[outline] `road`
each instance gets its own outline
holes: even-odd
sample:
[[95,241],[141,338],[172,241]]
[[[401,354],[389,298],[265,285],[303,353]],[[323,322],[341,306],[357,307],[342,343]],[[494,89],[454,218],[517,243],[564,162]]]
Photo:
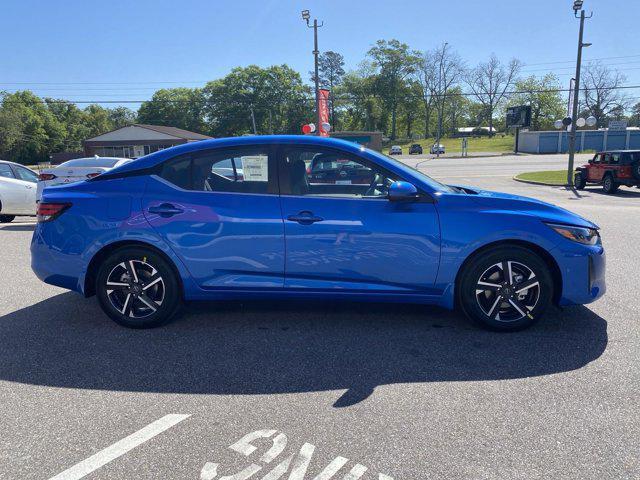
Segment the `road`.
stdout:
[[[512,182],[513,174],[529,169],[562,168],[563,157],[522,156],[478,159],[441,159],[423,163],[420,168],[438,179],[533,196],[573,210],[599,223],[608,253],[608,294],[591,306],[551,310],[545,320],[527,332],[499,334],[478,330],[458,314],[428,307],[348,304],[233,303],[193,305],[180,320],[152,332],[120,329],[102,314],[96,302],[39,282],[29,269],[28,245],[33,227],[31,220],[0,226],[2,249],[0,311],[0,479],[85,478],[98,479],[219,478],[247,468],[260,469],[252,478],[261,479],[293,454],[298,454],[296,466],[309,464],[306,476],[281,477],[312,479],[327,465],[343,466],[336,480],[352,469],[354,478],[366,467],[363,479],[639,479],[640,337],[638,331],[640,287],[640,223],[640,190],[623,188],[617,196],[606,196],[596,187],[577,195],[560,188],[534,186]],[[258,448],[228,448],[248,433],[262,430],[265,437],[252,442]],[[265,453],[274,442],[285,450],[273,460]]]

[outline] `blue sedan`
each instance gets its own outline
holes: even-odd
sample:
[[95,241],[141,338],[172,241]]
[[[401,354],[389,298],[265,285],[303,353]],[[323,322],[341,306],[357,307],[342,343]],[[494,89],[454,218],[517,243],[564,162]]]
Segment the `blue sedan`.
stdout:
[[495,330],[518,330],[537,322],[550,303],[566,305],[591,303],[605,293],[605,256],[597,226],[576,214],[534,199],[464,187],[444,185],[390,157],[345,141],[304,136],[266,136],[207,140],[159,151],[81,183],[46,188],[38,208],[38,222],[31,244],[33,270],[42,281],[87,295],[96,295],[105,313],[120,325],[136,328],[155,327],[175,316],[184,301],[243,299],[307,299],[406,302],[456,307],[483,326]]

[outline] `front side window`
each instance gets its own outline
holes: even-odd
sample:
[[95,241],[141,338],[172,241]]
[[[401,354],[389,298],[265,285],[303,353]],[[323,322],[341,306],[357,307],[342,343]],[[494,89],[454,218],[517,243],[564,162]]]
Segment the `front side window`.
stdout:
[[0,163],[0,177],[7,178],[15,178],[15,177],[11,169],[10,165]]
[[365,160],[355,156],[338,151],[310,148],[286,150],[281,167],[281,186],[283,194],[329,197],[366,198],[383,198],[387,196],[389,187],[398,177]]
[[268,151],[264,149],[251,149],[212,151],[172,160],[163,165],[160,176],[169,182],[183,189],[198,191],[243,193],[264,194],[269,193],[270,172]]
[[618,164],[620,160],[620,153],[611,153],[609,159],[609,163],[614,164]]

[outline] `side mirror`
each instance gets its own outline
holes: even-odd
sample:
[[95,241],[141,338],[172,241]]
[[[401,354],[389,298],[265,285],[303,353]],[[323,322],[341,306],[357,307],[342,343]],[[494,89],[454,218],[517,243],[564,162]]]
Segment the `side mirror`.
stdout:
[[392,183],[389,187],[388,192],[388,199],[391,201],[412,201],[418,199],[418,192],[416,188],[413,184],[403,181],[397,181]]

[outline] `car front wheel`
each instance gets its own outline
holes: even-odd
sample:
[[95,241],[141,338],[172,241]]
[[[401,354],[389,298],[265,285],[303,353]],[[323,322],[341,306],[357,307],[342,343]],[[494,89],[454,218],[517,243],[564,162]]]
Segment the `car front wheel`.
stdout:
[[575,188],[579,190],[583,190],[585,188],[586,184],[586,179],[584,173],[580,172],[576,172],[574,176],[574,184]]
[[150,328],[159,326],[169,321],[178,311],[181,301],[180,285],[175,272],[163,257],[151,250],[135,247],[119,249],[112,254],[101,264],[96,280],[96,291],[101,307],[110,318],[120,325],[131,328]]
[[540,319],[551,301],[553,293],[553,281],[549,268],[542,258],[528,249],[517,246],[496,248],[477,255],[462,270],[458,284],[458,298],[459,304],[465,314],[485,328],[500,331],[515,331],[529,327]]

